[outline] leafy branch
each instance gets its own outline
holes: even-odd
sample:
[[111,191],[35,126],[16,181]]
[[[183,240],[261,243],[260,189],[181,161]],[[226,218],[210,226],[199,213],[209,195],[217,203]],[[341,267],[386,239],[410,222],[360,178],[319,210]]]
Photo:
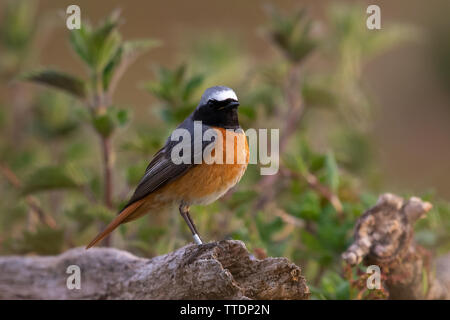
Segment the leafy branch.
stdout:
[[[118,125],[123,125],[128,119],[127,111],[112,108],[112,98],[120,80],[130,65],[141,55],[160,43],[151,39],[145,39],[130,41],[123,41],[118,30],[120,11],[115,11],[95,28],[85,21],[80,30],[71,30],[70,35],[70,43],[72,48],[88,69],[88,79],[82,79],[70,74],[53,69],[43,69],[23,74],[20,79],[45,85],[70,94],[82,102],[90,112],[90,123],[100,139],[100,144],[102,155],[103,171],[103,202],[108,209],[113,209],[113,148],[111,138]],[[63,178],[67,183],[72,187],[72,180]]]

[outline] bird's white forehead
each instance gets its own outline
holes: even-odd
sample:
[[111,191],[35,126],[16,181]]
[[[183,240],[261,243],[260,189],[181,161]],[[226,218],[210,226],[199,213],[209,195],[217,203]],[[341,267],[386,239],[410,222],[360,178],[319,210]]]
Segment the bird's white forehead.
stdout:
[[238,99],[236,94],[233,90],[229,89],[230,90],[219,90],[212,93],[210,95],[207,100],[212,99],[219,101],[223,101],[228,99],[232,99],[237,101]]

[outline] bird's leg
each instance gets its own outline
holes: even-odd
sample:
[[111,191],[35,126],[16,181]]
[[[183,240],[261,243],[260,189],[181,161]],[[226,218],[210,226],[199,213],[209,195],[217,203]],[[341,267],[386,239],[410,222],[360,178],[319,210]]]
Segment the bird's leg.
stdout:
[[202,242],[198,234],[198,232],[190,216],[189,211],[189,206],[186,205],[182,203],[179,208],[179,210],[181,215],[184,219],[189,228],[192,233],[194,241],[197,245],[201,245],[203,243]]
[[195,224],[192,218],[191,218],[189,210],[186,213],[186,215],[190,222],[194,230],[195,234],[198,234],[198,232]]

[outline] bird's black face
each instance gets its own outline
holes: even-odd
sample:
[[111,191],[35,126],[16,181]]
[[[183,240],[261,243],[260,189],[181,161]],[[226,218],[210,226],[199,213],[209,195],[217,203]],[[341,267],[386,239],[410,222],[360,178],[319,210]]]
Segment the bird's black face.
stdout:
[[235,129],[239,128],[238,114],[237,110],[239,105],[239,103],[236,99],[230,98],[223,100],[218,100],[211,98],[205,103],[197,107],[193,114],[193,121],[202,121],[203,124],[210,126],[218,127],[228,129]]

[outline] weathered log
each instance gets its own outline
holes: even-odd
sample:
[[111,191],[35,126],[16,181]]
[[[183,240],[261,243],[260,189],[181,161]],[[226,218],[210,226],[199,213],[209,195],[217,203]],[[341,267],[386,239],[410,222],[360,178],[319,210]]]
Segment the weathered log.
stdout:
[[[227,240],[198,246],[189,244],[171,253],[150,259],[139,258],[127,252],[111,248],[94,248],[86,251],[83,247],[72,249],[58,256],[50,256],[46,257],[34,256],[23,257],[19,256],[0,257],[0,299],[308,299],[310,292],[300,268],[285,258],[267,258],[263,260],[256,259],[251,256],[241,241]],[[79,266],[81,273],[81,288],[69,290],[66,283],[69,276],[66,272],[70,265]]]
[[[401,197],[388,193],[380,196],[376,205],[367,211],[358,220],[355,227],[353,244],[341,256],[349,265],[353,266],[362,262],[366,265],[376,265],[380,267],[383,281],[389,295],[389,299],[450,299],[450,255],[442,257],[433,262],[430,253],[414,241],[414,225],[417,220],[425,217],[426,213],[432,208],[431,204],[418,198],[413,197],[406,201]],[[424,291],[423,276],[427,276],[428,289]]]

